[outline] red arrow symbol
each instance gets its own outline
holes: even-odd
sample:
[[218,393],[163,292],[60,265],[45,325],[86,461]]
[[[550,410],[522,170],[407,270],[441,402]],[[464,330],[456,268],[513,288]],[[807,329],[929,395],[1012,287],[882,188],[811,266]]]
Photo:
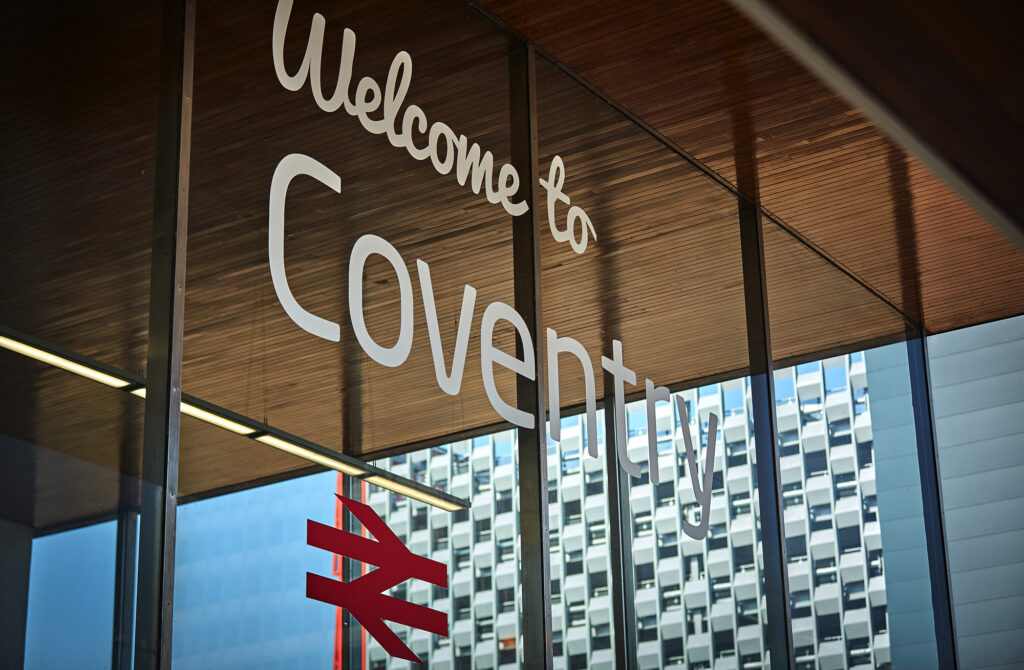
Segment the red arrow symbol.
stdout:
[[448,621],[445,613],[386,595],[382,592],[412,577],[447,588],[447,568],[444,564],[413,554],[368,505],[337,495],[339,499],[374,536],[374,540],[307,519],[307,545],[379,567],[349,583],[307,573],[306,596],[348,610],[390,655],[418,663],[423,663],[383,621],[387,620],[448,637]]

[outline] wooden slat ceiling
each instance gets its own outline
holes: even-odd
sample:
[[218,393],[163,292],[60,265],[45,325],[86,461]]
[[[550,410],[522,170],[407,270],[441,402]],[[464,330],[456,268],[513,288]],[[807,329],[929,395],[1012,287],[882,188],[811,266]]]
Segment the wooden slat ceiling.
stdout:
[[[269,45],[274,6],[202,0],[198,8],[186,291],[184,391],[329,447],[363,456],[500,422],[481,388],[478,324],[485,305],[496,300],[512,303],[511,221],[502,209],[365,130],[348,114],[320,112],[308,90],[284,91],[275,78]],[[917,294],[929,324],[1007,313],[1019,274],[986,226],[911,160],[904,158],[723,5],[703,2],[591,13],[589,47],[573,24],[584,4],[546,10],[520,3],[495,7],[548,48],[565,43],[564,58],[607,92],[618,81],[617,99],[729,179],[733,178],[728,66],[742,74],[756,128],[762,199],[781,219],[909,313],[905,268],[920,266]],[[106,1],[64,17],[64,6],[11,10],[5,18],[0,173],[0,206],[7,236],[0,250],[0,292],[0,323],[133,372],[144,375],[155,136],[159,22],[150,9]],[[598,238],[582,256],[553,240],[541,220],[544,324],[583,342],[598,370],[614,339],[622,340],[626,366],[660,384],[692,383],[715,376],[745,374],[747,359],[736,199],[731,192],[562,71],[541,60],[538,64],[538,135],[542,176],[556,153],[566,161],[566,192],[592,217]],[[324,80],[334,79],[342,26],[357,32],[356,73],[383,81],[395,52],[409,50],[415,67],[407,100],[494,153],[496,165],[508,162],[507,34],[486,18],[452,0],[399,3],[316,3],[297,1],[287,43],[287,62],[300,63],[313,8],[327,16]],[[6,435],[1,489],[13,492],[24,462],[34,463],[35,480],[26,493],[0,498],[0,514],[50,529],[113,510],[118,471],[133,469],[125,455],[140,443],[141,401],[5,354],[1,435]],[[371,231],[393,243],[410,267],[417,296],[416,258],[429,262],[448,362],[465,283],[479,290],[462,391],[455,399],[437,388],[419,297],[412,354],[400,368],[384,368],[365,357],[348,330],[346,271],[352,243]],[[774,349],[780,359],[878,340],[903,332],[899,314],[788,232],[772,224],[764,231]],[[180,494],[195,496],[305,469],[306,462],[187,418],[182,422]],[[342,342],[328,343],[297,328],[277,302],[266,263],[267,204],[271,175],[280,158],[292,152],[307,153],[341,175],[340,195],[300,177],[288,195],[286,253],[291,288],[304,308],[342,324]],[[365,302],[370,333],[389,344],[397,331],[397,292],[391,268],[375,260],[366,267]],[[953,257],[939,267],[934,251],[947,243],[974,254],[983,244],[1001,276]],[[564,406],[583,402],[580,367],[566,356],[562,368]],[[502,397],[514,400],[513,378],[497,373]],[[915,258],[897,250],[908,237],[917,241]],[[498,346],[512,350],[511,329],[499,332]],[[992,282],[983,301],[973,293],[986,276]],[[790,114],[784,101],[816,99]],[[871,240],[835,232],[857,227]]]
[[902,155],[863,115],[849,106],[723,0],[611,2],[594,3],[583,0],[549,3],[536,0],[479,0],[482,6],[686,151],[735,184],[733,120],[737,112],[750,114],[755,139],[760,201],[764,207],[933,333],[1024,312],[1024,256],[913,158]]

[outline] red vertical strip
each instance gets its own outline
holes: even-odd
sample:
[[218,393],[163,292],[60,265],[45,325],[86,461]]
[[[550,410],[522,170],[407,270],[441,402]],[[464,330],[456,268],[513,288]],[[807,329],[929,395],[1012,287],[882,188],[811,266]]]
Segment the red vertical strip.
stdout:
[[[361,632],[361,665],[360,670],[367,668],[367,632],[364,626]],[[367,494],[367,485],[364,479],[360,483],[360,488],[361,492],[360,499],[363,504],[366,504]],[[365,525],[361,523],[361,533],[363,537],[368,537],[368,532]],[[367,574],[367,565],[364,561],[361,568],[361,575]]]
[[[333,670],[343,670],[344,635],[343,626],[343,611],[341,607],[335,607],[335,634],[333,660]],[[336,482],[336,493],[335,528],[343,530],[344,507],[341,498],[344,492],[343,474],[339,471]],[[343,565],[344,557],[333,553],[332,574],[336,576],[339,581],[343,581]]]

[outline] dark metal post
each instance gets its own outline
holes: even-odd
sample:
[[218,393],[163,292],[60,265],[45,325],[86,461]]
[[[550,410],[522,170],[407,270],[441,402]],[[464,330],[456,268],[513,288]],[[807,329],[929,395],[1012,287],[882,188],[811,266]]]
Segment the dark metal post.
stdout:
[[[630,492],[630,477],[619,467],[616,443],[616,424],[618,420],[615,411],[614,396],[606,395],[603,401],[605,428],[605,458],[607,477],[607,496],[609,523],[608,535],[610,580],[612,608],[612,620],[615,636],[615,668],[634,669],[637,665],[635,594],[635,569],[632,558],[632,518],[629,504]],[[613,382],[610,375],[606,374],[604,388],[611,389]]]
[[[546,420],[544,386],[544,334],[542,316],[540,244],[536,215],[538,204],[538,160],[535,97],[535,55],[532,47],[514,40],[510,45],[509,70],[511,163],[520,175],[520,195],[530,206],[526,213],[513,218],[513,247],[515,308],[524,319],[534,340],[537,375],[533,381],[517,376],[517,406],[537,418],[534,429],[518,428],[521,561],[521,608],[524,643],[522,661],[527,668],[548,669],[552,667],[550,544],[548,513]],[[517,354],[522,357],[523,343],[517,339]]]
[[748,345],[750,364],[750,381],[757,466],[758,490],[767,613],[766,627],[772,668],[792,668],[794,656],[792,643],[787,564],[783,534],[784,526],[781,504],[781,485],[775,407],[774,382],[766,288],[761,217],[759,209],[751,203],[741,200],[739,210]]
[[135,669],[146,670],[170,667],[176,501],[177,492],[186,239],[191,125],[195,0],[166,0],[163,7],[154,209],[147,366],[147,388],[142,463],[140,538],[135,648]]
[[795,660],[791,631],[790,604],[780,476],[773,363],[766,279],[766,272],[756,153],[745,72],[740,62],[735,60],[730,63],[732,87],[731,111],[737,184],[742,195],[738,200],[738,206],[746,323],[757,470],[764,582],[767,610],[766,628],[772,668],[793,668]]
[[932,602],[939,666],[943,670],[952,670],[957,667],[956,629],[952,604],[940,476],[931,402],[931,393],[925,336],[916,328],[908,327],[907,349],[921,483],[926,542],[932,595]]
[[[351,613],[346,608],[342,613],[343,638],[342,643],[342,670],[362,670],[362,627]],[[342,562],[342,577],[345,582],[351,582],[359,578],[362,573],[362,564],[350,558],[344,557],[338,557]],[[362,481],[354,476],[340,475],[343,479],[343,493],[345,497],[354,500],[360,500]],[[351,513],[346,509],[343,513],[342,525],[344,530],[357,534],[361,534],[361,526]]]
[[[139,463],[140,453],[134,407],[128,406],[125,412],[125,429],[122,437],[119,485],[119,499],[117,515],[112,664],[113,670],[131,670],[132,666],[135,613],[136,561],[138,553],[139,507]],[[126,395],[124,400],[134,405],[135,399]]]

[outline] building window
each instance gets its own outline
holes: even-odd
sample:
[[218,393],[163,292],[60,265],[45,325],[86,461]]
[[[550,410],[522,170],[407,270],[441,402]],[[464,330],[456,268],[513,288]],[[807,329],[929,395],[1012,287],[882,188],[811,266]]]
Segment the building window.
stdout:
[[819,586],[828,583],[835,583],[837,579],[835,557],[823,559],[813,561],[813,565],[815,586]]
[[679,608],[681,605],[681,591],[678,585],[666,587],[662,590],[661,597],[661,606],[662,610],[669,610]]
[[743,571],[754,568],[754,557],[752,544],[751,545],[739,546],[733,548],[733,562],[735,571]]
[[496,495],[495,512],[499,514],[511,512],[513,508],[513,495],[511,490],[499,490]]
[[809,590],[803,590],[797,592],[791,593],[791,616],[794,618],[801,618],[810,617],[812,613],[811,599]]
[[566,554],[565,572],[566,576],[583,573],[583,550],[568,551]]
[[675,502],[675,483],[672,479],[658,484],[655,489],[656,505],[660,507],[672,506]]
[[833,640],[839,640],[842,636],[842,632],[839,614],[817,616],[817,624],[818,638],[819,642]]
[[491,485],[490,470],[479,470],[473,472],[473,481],[474,493],[478,494],[482,492],[491,490]]
[[652,516],[650,511],[641,511],[634,515],[634,537],[641,537],[649,535],[652,533]]
[[489,616],[477,619],[476,626],[476,638],[477,642],[491,640],[494,638],[493,621],[493,617]]
[[683,642],[681,638],[671,638],[663,641],[662,646],[663,661],[665,665],[683,663]]
[[498,613],[515,611],[515,594],[513,588],[506,588],[504,589],[499,589],[497,593],[498,601]]
[[427,511],[425,507],[421,507],[415,510],[412,515],[412,531],[426,530],[427,526]]
[[606,571],[600,571],[602,572],[591,573],[589,577],[590,595],[592,598],[609,594],[608,593],[608,575]]
[[492,526],[491,517],[486,517],[488,518],[479,519],[474,522],[474,528],[475,542],[487,542],[491,540],[492,533],[491,532]]
[[640,618],[638,621],[638,641],[642,642],[647,641],[656,640],[658,636],[657,619],[656,615],[649,615]]
[[609,649],[611,645],[610,627],[608,623],[602,623],[591,626],[591,649],[594,651],[604,649]]
[[571,500],[563,503],[563,525],[571,525],[581,522],[581,502],[578,500]]
[[583,625],[585,621],[586,615],[585,605],[584,601],[578,601],[569,604],[567,608],[567,620],[569,628]]
[[678,541],[676,532],[668,532],[670,533],[658,534],[657,538],[658,544],[658,560],[666,558],[674,557],[678,555]]
[[496,545],[497,549],[497,561],[502,562],[511,558],[514,554],[514,550],[515,546],[512,538],[505,538],[498,541]]
[[[737,605],[737,626],[757,625],[759,621],[757,600],[753,599],[740,601]],[[796,613],[791,616],[796,617]]]
[[652,588],[654,586],[655,574],[653,563],[645,563],[635,567],[636,587],[638,589]]
[[686,612],[686,619],[687,635],[692,635],[706,633],[708,629],[707,614],[706,608],[695,608]]
[[470,558],[469,547],[464,547],[460,548],[456,547],[453,552],[453,560],[456,571],[468,567]]
[[489,591],[492,587],[492,568],[484,566],[479,568],[477,571],[475,581],[475,592]]
[[594,470],[586,473],[585,495],[589,496],[601,494],[603,491],[603,473],[599,470]]
[[577,473],[580,469],[580,451],[578,447],[573,449],[569,449],[563,452],[563,458],[561,466],[562,474],[565,475]]
[[449,544],[448,528],[446,526],[439,528],[434,528],[432,532],[432,551],[440,551],[448,548]]
[[461,596],[455,598],[454,602],[455,616],[455,620],[465,620],[470,618],[471,612],[470,596]]
[[589,523],[587,525],[588,546],[592,546],[596,545],[605,544],[606,540],[605,525],[603,520]]

